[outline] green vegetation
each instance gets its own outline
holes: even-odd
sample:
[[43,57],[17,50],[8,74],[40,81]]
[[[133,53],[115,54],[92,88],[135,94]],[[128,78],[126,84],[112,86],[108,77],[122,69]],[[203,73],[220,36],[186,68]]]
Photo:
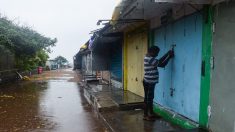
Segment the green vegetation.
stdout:
[[15,24],[13,21],[9,20],[5,17],[0,17],[0,45],[1,49],[5,49],[6,51],[10,51],[15,57],[15,67],[20,70],[31,70],[37,67],[38,66],[45,66],[46,60],[48,59],[48,55],[51,51],[51,47],[55,46],[56,41],[58,40],[56,38],[52,39],[44,36],[35,31],[29,27],[27,26],[20,26],[19,24]]
[[54,59],[56,63],[60,65],[60,67],[65,65],[67,62],[68,64],[68,60],[64,57],[62,56],[58,56]]

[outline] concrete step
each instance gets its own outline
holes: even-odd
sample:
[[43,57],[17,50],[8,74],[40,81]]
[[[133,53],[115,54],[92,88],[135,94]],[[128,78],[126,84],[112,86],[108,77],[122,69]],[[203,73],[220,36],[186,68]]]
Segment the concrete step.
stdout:
[[111,111],[118,110],[118,104],[111,99],[110,97],[106,96],[107,97],[102,97],[102,94],[98,95],[100,94],[96,94],[89,89],[87,88],[85,88],[84,91],[84,95],[87,100],[89,103],[90,104],[91,104],[96,111],[100,112]]
[[133,103],[123,104],[119,104],[119,110],[124,111],[130,110],[143,109],[144,107],[144,102],[136,102],[138,103]]
[[141,97],[130,92],[124,91],[121,89],[117,89],[111,88],[108,86],[97,86],[93,84],[92,85],[88,85],[84,90],[84,95],[88,101],[94,108],[97,111],[102,112],[109,111],[124,110],[128,110],[143,109],[143,105],[144,105],[143,101],[143,97]]
[[100,100],[95,98],[94,103],[94,107],[96,111],[101,112],[106,112],[115,111],[119,110],[118,104],[117,104],[112,100]]

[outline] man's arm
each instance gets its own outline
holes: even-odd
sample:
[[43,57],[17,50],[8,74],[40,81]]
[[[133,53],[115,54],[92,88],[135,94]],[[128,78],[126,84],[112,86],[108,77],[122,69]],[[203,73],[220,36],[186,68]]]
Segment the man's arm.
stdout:
[[171,51],[169,51],[163,56],[159,59],[158,67],[165,67],[168,63],[170,59],[174,56],[174,52],[170,50]]

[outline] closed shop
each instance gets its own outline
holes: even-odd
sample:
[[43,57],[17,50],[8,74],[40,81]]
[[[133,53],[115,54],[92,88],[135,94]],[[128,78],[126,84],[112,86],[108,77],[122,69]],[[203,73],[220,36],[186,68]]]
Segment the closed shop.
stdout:
[[170,61],[168,65],[164,68],[159,68],[159,72],[160,76],[159,80],[159,84],[156,85],[155,93],[155,97],[154,101],[162,106],[188,118],[196,122],[199,122],[200,102],[200,94],[201,76],[202,54],[202,16],[200,13],[196,13],[175,22],[159,28],[154,31],[154,45],[159,46],[160,50],[159,57],[163,55],[175,45],[175,55],[174,59]]
[[127,33],[125,36],[125,60],[125,84],[125,89],[130,91],[138,95],[143,96],[144,94],[143,86],[142,82],[144,73],[144,65],[143,60],[145,55],[147,51],[148,44],[147,35],[147,30],[137,30],[139,31],[131,32]]
[[122,77],[123,79],[122,75],[123,71],[122,64],[122,41],[120,40],[118,41],[117,41],[113,43],[112,44],[110,48],[110,66],[109,70],[110,68],[111,78],[111,84],[118,88],[123,88]]
[[112,47],[110,49],[111,54],[110,59],[110,66],[111,78],[117,81],[122,82],[122,43],[118,43],[120,42],[113,44],[112,43]]

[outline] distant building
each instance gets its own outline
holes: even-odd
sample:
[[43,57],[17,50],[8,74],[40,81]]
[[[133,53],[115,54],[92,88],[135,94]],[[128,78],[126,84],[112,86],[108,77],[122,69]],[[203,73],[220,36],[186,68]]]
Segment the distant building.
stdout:
[[48,60],[46,63],[46,68],[49,70],[55,70],[59,68],[59,66],[55,60]]

